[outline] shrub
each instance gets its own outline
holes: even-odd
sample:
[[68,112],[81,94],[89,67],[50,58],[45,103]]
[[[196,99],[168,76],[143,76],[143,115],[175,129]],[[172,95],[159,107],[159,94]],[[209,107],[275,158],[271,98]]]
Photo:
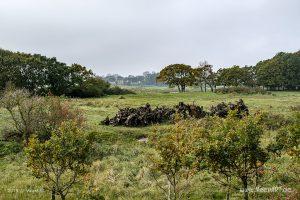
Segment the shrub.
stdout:
[[247,94],[270,94],[270,92],[268,92],[258,87],[253,88],[249,87],[230,87],[226,88],[219,88],[215,90],[216,93],[220,93],[225,94],[230,93]]
[[[62,102],[60,98],[56,97],[48,97],[46,98],[34,96],[30,96],[29,92],[25,90],[19,89],[15,89],[11,86],[8,86],[4,92],[0,102],[1,106],[8,110],[9,113],[13,122],[13,127],[16,129],[12,131],[6,131],[5,135],[7,138],[12,137],[20,137],[25,140],[25,145],[27,145],[29,141],[30,135],[36,134],[40,140],[45,140],[49,139],[52,131],[56,129],[60,126],[62,122],[70,120],[76,121],[78,126],[82,126],[84,121],[82,113],[78,110],[72,109],[66,102]],[[12,136],[12,132],[15,132]]]
[[13,130],[9,128],[5,128],[1,131],[2,133],[3,140],[8,142],[11,141],[21,142],[22,138],[22,134],[19,134],[21,133],[15,130]]
[[81,176],[87,172],[87,168],[91,163],[92,149],[93,139],[92,135],[85,134],[82,130],[78,128],[76,122],[71,121],[62,123],[59,129],[52,132],[51,138],[44,142],[42,142],[35,138],[31,138],[28,146],[26,149],[27,160],[28,165],[32,170],[34,175],[38,178],[42,178],[45,182],[46,189],[52,191],[52,199],[55,199],[55,195],[59,195],[64,200],[66,196],[70,192],[73,185],[79,182]]
[[[169,199],[175,200],[178,199],[184,199],[188,193],[188,190],[190,186],[190,182],[197,169],[196,164],[198,160],[195,154],[195,143],[196,139],[195,139],[193,134],[190,134],[189,129],[184,126],[185,122],[183,121],[169,128],[164,128],[157,130],[156,134],[158,137],[152,139],[152,143],[157,153],[158,154],[152,154],[149,158],[151,162],[151,167],[152,175],[156,181],[157,185],[163,190],[168,200]],[[160,183],[156,177],[160,175],[164,176],[163,177],[165,182]]]
[[263,112],[261,115],[261,120],[260,122],[266,129],[271,130],[277,130],[291,123],[291,120],[288,119],[284,117],[284,115],[279,114],[275,114],[268,112]]
[[268,147],[268,149],[272,152],[280,154],[282,152],[287,152],[289,155],[294,156],[299,159],[300,155],[300,112],[295,112],[292,117],[291,120],[290,124],[281,128],[278,132],[275,139],[275,142],[271,143]]
[[12,85],[8,85],[6,89],[3,93],[3,95],[0,102],[1,106],[8,110],[13,121],[14,128],[20,133],[25,140],[27,145],[30,136],[34,131],[34,130],[39,123],[40,118],[39,116],[41,109],[37,109],[42,102],[42,99],[37,97],[31,97],[28,91],[20,89],[15,90]]
[[110,95],[117,95],[132,94],[136,94],[132,91],[127,89],[120,88],[119,86],[113,86],[115,87],[111,87],[107,90],[107,94]]
[[12,142],[14,141],[10,142],[0,141],[0,157],[1,157],[12,154],[13,153],[18,153],[22,150],[22,146],[17,142]]
[[102,79],[98,77],[91,77],[78,86],[73,88],[67,95],[67,96],[84,98],[99,97],[104,96],[108,90],[110,86],[110,84]]
[[244,199],[248,200],[248,185],[251,179],[257,174],[257,170],[269,159],[268,152],[262,146],[260,142],[263,134],[263,129],[259,123],[260,116],[247,116],[241,119],[235,117],[236,113],[232,112],[227,118],[216,118],[215,122],[208,132],[208,134],[199,141],[200,145],[199,151],[200,155],[204,152],[206,162],[210,170],[226,177],[228,183],[227,184],[229,188],[228,191],[230,191],[230,181],[231,177],[235,177],[239,179],[243,185]]

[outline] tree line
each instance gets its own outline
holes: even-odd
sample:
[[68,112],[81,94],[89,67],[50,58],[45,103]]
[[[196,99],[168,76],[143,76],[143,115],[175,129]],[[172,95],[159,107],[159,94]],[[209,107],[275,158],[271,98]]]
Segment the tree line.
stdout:
[[119,88],[111,88],[110,85],[147,86],[161,86],[168,85],[171,87],[177,87],[180,92],[184,92],[187,86],[195,86],[200,87],[201,91],[206,91],[208,87],[211,91],[215,91],[218,85],[224,88],[235,87],[261,87],[267,90],[299,90],[300,86],[300,51],[289,53],[281,52],[277,54],[272,58],[258,62],[255,66],[246,66],[242,67],[235,65],[228,68],[224,68],[214,71],[212,65],[205,61],[200,63],[197,67],[193,68],[191,66],[183,64],[173,64],[165,67],[159,73],[145,71],[143,75],[123,77],[117,74],[101,77],[96,75],[90,70],[79,64],[68,65],[58,61],[55,57],[51,58],[37,54],[16,53],[6,50],[0,49],[0,90],[4,89],[7,82],[11,82],[17,87],[26,89],[35,94],[41,95],[45,95],[50,93],[57,96],[64,95],[74,97],[99,97],[108,94],[128,93],[129,91],[122,90]]
[[293,53],[289,53],[281,52],[277,54],[272,58],[258,62],[255,66],[249,66],[241,67],[237,65],[227,68],[222,68],[215,72],[213,70],[213,66],[206,62],[201,62],[197,67],[193,68],[191,66],[184,64],[172,64],[162,69],[157,77],[157,81],[167,84],[171,87],[178,87],[179,92],[184,92],[187,86],[199,86],[202,91],[206,91],[207,86],[212,91],[216,90],[217,86],[228,87],[262,87],[267,90],[299,90],[300,86],[300,51]]
[[95,74],[84,66],[77,64],[67,65],[66,63],[60,62],[54,57],[50,58],[37,54],[29,54],[17,52],[17,53],[1,49],[0,50],[0,90],[4,89],[6,84],[9,82],[20,88],[26,88],[31,94],[44,95],[51,94],[57,96],[64,95],[72,97],[99,97],[107,94],[126,93],[130,91],[124,91],[119,88],[110,87],[110,84]]

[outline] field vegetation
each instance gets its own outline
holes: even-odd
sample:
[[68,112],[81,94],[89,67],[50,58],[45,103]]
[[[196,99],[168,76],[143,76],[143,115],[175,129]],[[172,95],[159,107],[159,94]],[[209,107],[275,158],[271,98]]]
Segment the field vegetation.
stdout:
[[[131,76],[123,80],[128,83],[126,88],[114,86],[85,67],[78,64],[68,65],[51,58],[37,54],[16,53],[0,49],[0,183],[0,199],[138,199],[166,199],[170,200],[195,199],[300,199],[299,169],[300,119],[300,102],[299,83],[300,56],[299,51],[294,53],[278,53],[273,58],[259,62],[254,66],[234,66],[214,71],[212,65],[202,61],[196,68],[185,64],[172,64],[165,67],[158,73],[147,73],[137,78]],[[130,87],[133,80],[142,83],[157,82],[156,86],[170,86],[168,87]],[[108,79],[118,84],[119,80],[114,80],[115,75]]]
[[[239,155],[238,150],[251,143],[233,143],[223,141],[228,130],[231,134],[246,138],[245,131],[252,127],[253,138],[248,138],[256,147],[255,153],[261,152],[261,157],[255,155],[255,164],[248,166],[257,167],[259,162],[260,171],[250,167],[247,179],[247,186],[249,190],[259,186],[266,190],[271,188],[272,192],[248,192],[248,199],[278,199],[282,198],[299,199],[299,123],[293,113],[299,112],[300,96],[299,92],[273,92],[269,94],[226,94],[195,91],[191,90],[185,93],[176,93],[169,89],[146,89],[141,90],[136,89],[134,94],[106,96],[102,98],[79,99],[59,98],[61,105],[68,104],[71,113],[78,109],[84,115],[84,124],[76,127],[75,136],[83,131],[93,136],[82,134],[77,140],[92,138],[93,143],[90,155],[92,160],[80,160],[85,168],[70,168],[63,177],[69,177],[75,172],[80,175],[68,190],[67,196],[63,193],[65,199],[214,199],[240,199],[244,197],[242,171],[229,165],[225,165],[213,156],[205,156],[201,150],[208,149],[216,153],[223,153],[216,147],[235,145],[231,151],[232,155]],[[41,146],[32,140],[28,147],[18,140],[4,138],[4,132],[17,131],[14,127],[14,123],[7,109],[1,108],[0,115],[0,125],[2,132],[0,170],[1,177],[0,186],[0,199],[50,199],[53,193],[53,185],[46,184],[47,180],[41,166],[34,165],[38,158],[34,157],[34,150],[46,148],[53,151],[48,157],[64,154],[60,148],[56,148],[53,144],[59,145],[60,132],[55,132],[56,136],[51,139],[52,143]],[[242,98],[248,106],[251,116],[243,121],[233,118],[220,119],[214,118],[195,120],[178,120],[175,124],[171,123],[141,127],[106,126],[99,123],[108,116],[113,117],[119,108],[130,107],[137,107],[149,103],[153,106],[175,106],[181,101],[186,103],[202,105],[206,111],[213,105],[222,102],[234,102]],[[62,162],[77,162],[79,158],[72,154],[73,149],[67,149],[70,160]],[[70,125],[63,123],[58,130],[54,125],[53,131],[57,130],[68,132]],[[209,137],[202,138],[207,134],[220,139],[201,146],[201,142],[213,140]],[[85,144],[81,143],[75,151],[87,148],[86,153],[91,149]],[[66,134],[68,145],[72,143],[74,135]],[[241,162],[242,157],[229,156],[237,162]],[[231,170],[226,174],[221,166]],[[168,182],[171,177],[175,180],[176,184]],[[256,112],[260,118],[251,118]],[[61,166],[61,159],[56,162]],[[47,157],[42,158],[46,163]],[[188,136],[187,133],[195,133]],[[171,155],[169,149],[173,149]],[[259,120],[263,121],[262,125]],[[179,165],[175,164],[180,161]]]

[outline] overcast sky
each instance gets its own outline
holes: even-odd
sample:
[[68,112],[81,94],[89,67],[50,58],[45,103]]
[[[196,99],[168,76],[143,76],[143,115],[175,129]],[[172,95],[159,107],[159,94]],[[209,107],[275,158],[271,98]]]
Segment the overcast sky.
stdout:
[[31,53],[39,53],[47,56],[56,57],[60,60],[69,64],[78,63],[87,66],[100,75],[117,73],[122,75],[135,74],[140,74],[145,71],[158,71],[166,65],[176,63],[183,63],[195,66],[202,60],[207,60],[215,69],[235,65],[254,65],[260,60],[269,58],[279,51],[285,51],[290,52],[300,50],[300,0],[0,0],[0,48]]

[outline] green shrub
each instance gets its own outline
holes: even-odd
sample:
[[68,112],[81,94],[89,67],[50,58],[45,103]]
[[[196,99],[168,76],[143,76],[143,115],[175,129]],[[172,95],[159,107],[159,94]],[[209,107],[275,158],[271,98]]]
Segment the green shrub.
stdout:
[[73,185],[79,182],[82,175],[86,174],[88,166],[92,163],[93,145],[93,135],[84,133],[82,129],[78,128],[76,121],[63,122],[58,130],[53,131],[49,140],[42,142],[35,138],[31,138],[29,144],[26,149],[27,161],[28,166],[30,167],[35,177],[43,179],[45,184],[45,189],[52,191],[52,199],[55,199],[55,195],[60,195],[61,199],[64,200],[67,194],[71,192]]
[[22,149],[22,145],[21,147],[20,143],[16,142],[10,142],[0,141],[0,157],[1,157],[12,154],[19,153]]
[[271,143],[268,147],[269,151],[280,154],[282,152],[286,152],[290,155],[295,157],[298,158],[300,157],[300,112],[295,112],[297,113],[293,113],[290,124],[281,128],[278,132],[275,139],[275,142]]
[[119,95],[130,94],[134,94],[134,92],[130,90],[126,89],[123,89],[118,86],[113,86],[115,87],[111,87],[107,90],[107,94],[110,95]]
[[261,118],[260,123],[268,130],[277,130],[291,123],[291,120],[287,118],[283,115],[279,114],[274,114],[269,112],[265,112],[261,114]]
[[101,97],[105,95],[107,90],[109,90],[110,84],[102,79],[97,77],[92,77],[87,80],[80,85],[76,87],[73,88],[67,95],[67,96],[74,97],[86,98],[97,97]]
[[9,141],[7,142],[12,141],[21,142],[22,138],[22,134],[19,132],[15,130],[13,130],[9,128],[5,128],[0,132],[2,132],[2,136],[4,141]]

